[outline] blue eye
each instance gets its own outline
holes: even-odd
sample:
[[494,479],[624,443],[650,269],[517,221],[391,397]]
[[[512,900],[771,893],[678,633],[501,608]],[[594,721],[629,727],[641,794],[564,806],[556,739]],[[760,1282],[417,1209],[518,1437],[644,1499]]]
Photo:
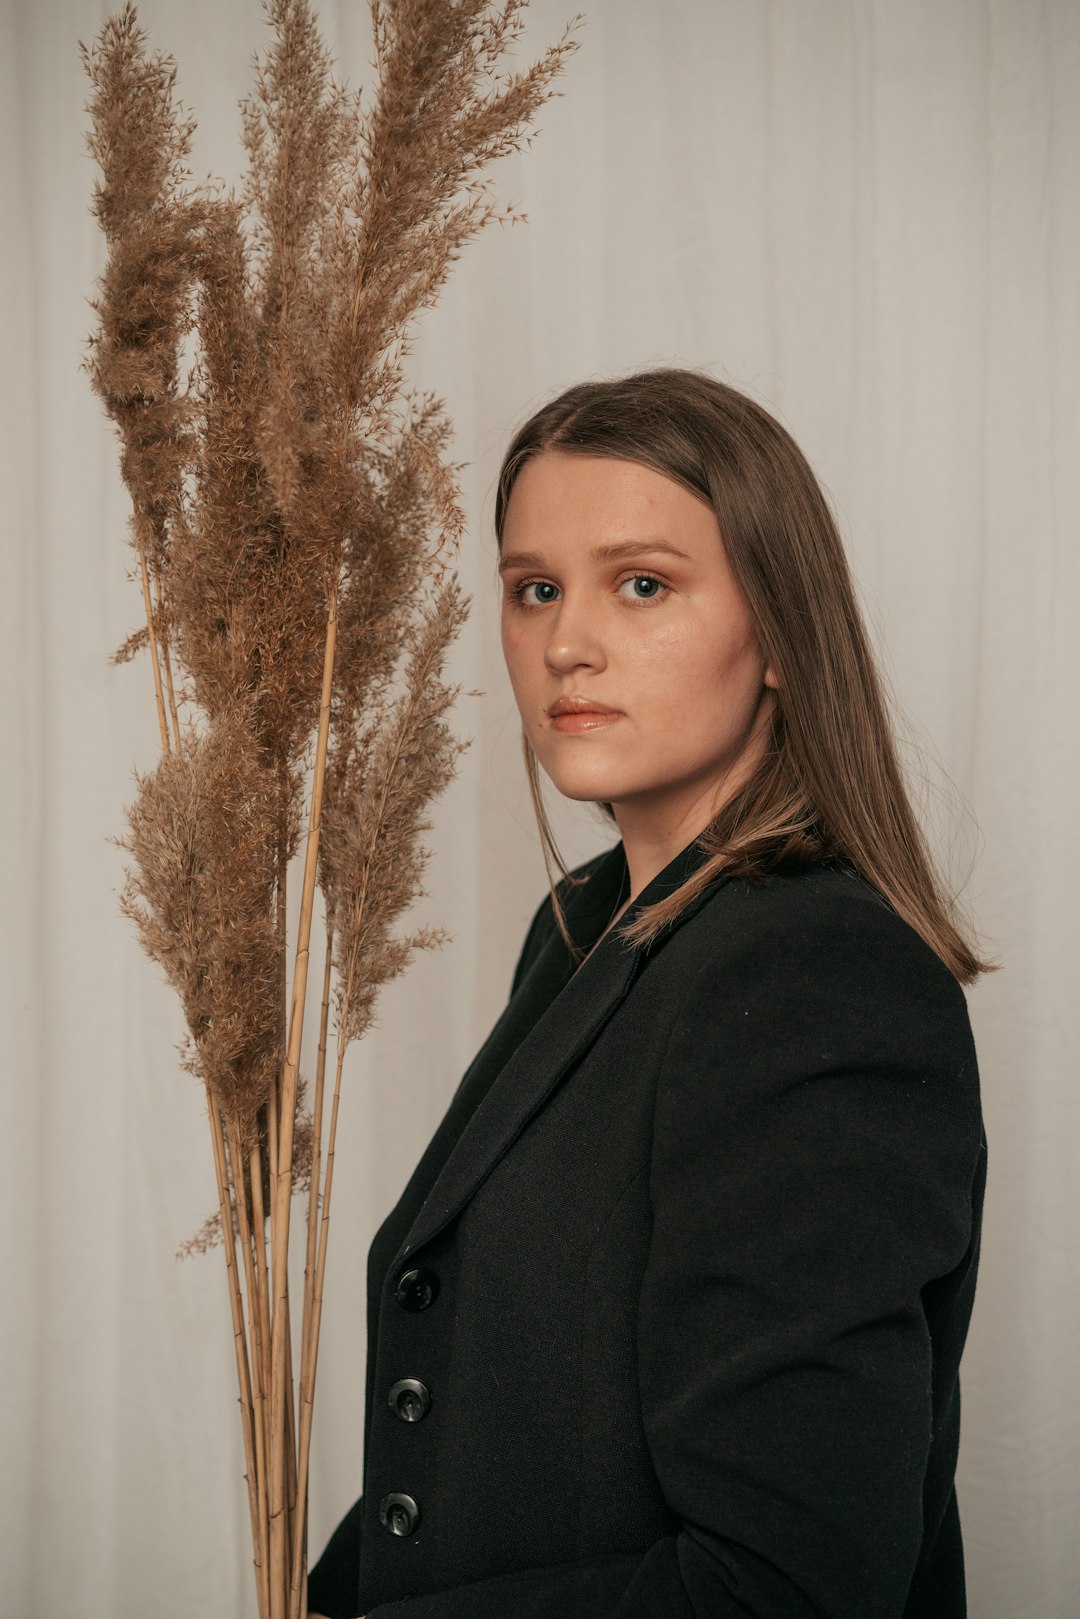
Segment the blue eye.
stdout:
[[[659,579],[654,576],[647,574],[637,574],[622,583],[627,583],[636,584],[640,581],[644,581],[661,589],[666,588]],[[635,599],[641,601],[647,601],[656,599],[656,593],[655,592],[645,597],[636,597]]]
[[[525,580],[518,584],[511,593],[514,599],[524,606],[531,606],[536,604],[527,603],[523,602],[523,594],[525,590],[535,585],[540,590],[546,589],[550,590],[555,588],[548,581],[538,580]],[[551,598],[546,598],[542,604],[546,604]]]

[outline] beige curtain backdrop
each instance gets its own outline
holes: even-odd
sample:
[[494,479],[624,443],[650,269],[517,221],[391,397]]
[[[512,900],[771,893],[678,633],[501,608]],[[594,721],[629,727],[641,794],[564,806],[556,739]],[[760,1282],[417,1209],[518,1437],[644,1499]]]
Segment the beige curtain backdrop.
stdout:
[[[874,636],[929,773],[921,801],[941,856],[1005,968],[969,994],[984,1085],[990,1160],[982,1272],[963,1371],[964,1423],[958,1478],[973,1619],[1074,1619],[1080,1611],[1080,1337],[1077,1037],[1077,712],[1080,8],[1068,0],[595,0],[556,99],[543,108],[533,148],[496,168],[497,190],[530,218],[474,241],[418,333],[410,375],[448,402],[470,524],[459,570],[474,607],[454,657],[459,733],[474,738],[454,785],[436,807],[427,896],[413,914],[455,934],[382,994],[378,1026],[350,1055],[314,1442],[312,1507],[315,1550],[361,1487],[365,1252],[507,996],[513,961],[546,883],[521,764],[517,715],[500,657],[492,527],[494,477],[508,436],[528,411],[572,381],[662,362],[706,367],[772,407],[803,446],[835,503]],[[13,1619],[247,1619],[254,1611],[223,1258],[173,1259],[216,1201],[203,1098],[178,1063],[179,1008],[120,912],[122,807],[157,753],[149,664],[106,661],[141,616],[112,433],[79,368],[103,246],[92,218],[79,38],[89,43],[111,8],[106,0],[4,0],[0,44],[3,486],[3,1031],[0,1615]],[[183,98],[200,119],[195,169],[236,179],[242,164],[236,107],[266,35],[258,0],[142,0],[140,19],[178,61]],[[321,22],[345,77],[371,81],[368,6],[325,2]],[[596,812],[550,795],[568,864],[612,842]],[[570,0],[533,0],[518,59],[531,62],[575,12]]]

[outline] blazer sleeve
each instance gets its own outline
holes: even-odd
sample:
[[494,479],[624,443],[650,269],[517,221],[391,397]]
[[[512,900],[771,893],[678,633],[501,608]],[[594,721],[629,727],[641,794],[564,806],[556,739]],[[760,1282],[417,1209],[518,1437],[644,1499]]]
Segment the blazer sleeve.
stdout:
[[372,1608],[367,1619],[763,1619],[900,1619],[922,1541],[922,1493],[932,1429],[932,1352],[921,1290],[962,1263],[974,1239],[971,1184],[984,1142],[975,1056],[963,991],[938,957],[908,925],[877,901],[838,894],[809,906],[746,908],[732,932],[693,976],[671,1031],[658,1079],[650,1179],[654,1226],[639,1298],[637,1354],[644,1431],[658,1482],[682,1527],[643,1550],[530,1569]]

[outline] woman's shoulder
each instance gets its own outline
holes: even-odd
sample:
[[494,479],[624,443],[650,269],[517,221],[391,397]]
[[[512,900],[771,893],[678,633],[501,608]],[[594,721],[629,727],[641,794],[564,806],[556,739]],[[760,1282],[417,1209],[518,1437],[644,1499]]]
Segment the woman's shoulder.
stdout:
[[967,1167],[985,1142],[977,1056],[963,987],[925,939],[859,873],[838,864],[817,863],[799,870],[767,874],[760,882],[735,877],[720,883],[707,904],[670,938],[664,969],[672,1012],[665,1060],[669,1074],[689,1065],[709,1074],[721,1063],[731,1097],[756,1105],[764,1095],[789,1097],[795,1082],[807,1103],[823,1098],[855,1128],[877,1130],[881,1110],[899,1106],[916,1135],[928,1129],[946,1135]]
[[949,1016],[967,1017],[965,994],[957,979],[930,944],[867,879],[844,860],[829,860],[750,877],[721,879],[706,904],[688,921],[680,948],[674,950],[680,970],[707,979],[748,980],[779,1001],[800,995],[835,1000],[845,996],[869,1014],[896,1017],[917,1004],[928,1010],[937,1005]]

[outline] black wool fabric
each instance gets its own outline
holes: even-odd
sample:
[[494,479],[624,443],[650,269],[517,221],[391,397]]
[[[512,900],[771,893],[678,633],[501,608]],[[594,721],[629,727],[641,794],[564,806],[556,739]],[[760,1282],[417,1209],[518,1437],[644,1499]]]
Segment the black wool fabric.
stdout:
[[[309,1576],[309,1607],[337,1619],[960,1619],[966,1612],[962,1535],[954,1482],[960,1429],[959,1368],[975,1292],[987,1154],[976,1058],[963,990],[923,939],[845,863],[824,862],[762,880],[719,877],[649,947],[631,949],[613,928],[576,972],[547,899],[537,910],[519,958],[507,1007],[458,1087],[427,1150],[368,1251],[366,1412],[362,1491]],[[579,867],[561,890],[573,939],[587,948],[599,938],[628,888],[623,844]],[[692,842],[642,892],[621,921],[675,889],[705,856]],[[418,1420],[405,1420],[392,1392],[404,1379],[422,1385],[427,1404]]]

